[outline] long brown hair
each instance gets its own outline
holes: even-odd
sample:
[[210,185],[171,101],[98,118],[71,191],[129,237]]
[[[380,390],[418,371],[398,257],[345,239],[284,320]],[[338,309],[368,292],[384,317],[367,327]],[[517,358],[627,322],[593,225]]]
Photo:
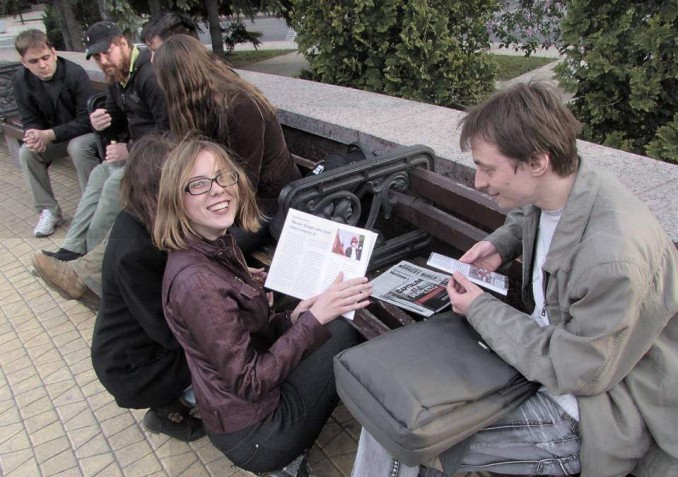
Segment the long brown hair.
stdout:
[[166,39],[161,47],[155,52],[153,66],[159,84],[166,96],[171,129],[175,137],[182,138],[192,134],[208,137],[224,145],[229,145],[228,117],[230,105],[238,95],[247,95],[253,100],[261,115],[266,118],[275,113],[275,109],[262,93],[251,84],[241,78],[225,62],[209,51],[197,40],[191,36],[179,34]]
[[204,138],[188,137],[173,149],[163,167],[158,199],[158,209],[153,234],[155,245],[162,250],[181,250],[187,248],[189,239],[201,238],[194,229],[184,205],[185,189],[198,154],[204,151],[210,152],[222,169],[235,171],[239,177],[235,194],[238,206],[234,223],[247,231],[259,231],[261,215],[256,202],[254,190],[246,175],[227,151],[220,145]]
[[149,134],[134,142],[126,163],[126,168],[120,186],[120,196],[123,209],[138,219],[146,228],[148,232],[152,233],[156,215],[160,180],[162,168],[174,143],[167,137],[153,134]]

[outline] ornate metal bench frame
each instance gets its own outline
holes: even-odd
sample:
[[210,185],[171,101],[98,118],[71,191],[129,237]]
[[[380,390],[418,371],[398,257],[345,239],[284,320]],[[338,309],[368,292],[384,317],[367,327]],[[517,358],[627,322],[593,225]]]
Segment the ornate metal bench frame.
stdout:
[[426,146],[417,145],[398,149],[375,158],[360,161],[316,175],[309,176],[290,183],[281,192],[279,198],[279,208],[285,212],[292,208],[341,223],[373,230],[381,235],[373,253],[369,269],[372,270],[412,255],[426,248],[430,242],[430,236],[425,232],[418,230],[411,231],[386,240],[381,232],[375,229],[378,218],[389,219],[396,204],[395,192],[405,193],[410,185],[409,173],[416,169],[434,170],[434,151]]

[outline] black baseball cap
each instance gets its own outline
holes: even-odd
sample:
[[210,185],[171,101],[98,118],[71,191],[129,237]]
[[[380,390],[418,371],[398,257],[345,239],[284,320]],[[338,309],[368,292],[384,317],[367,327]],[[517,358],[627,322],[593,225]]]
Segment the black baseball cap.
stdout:
[[110,21],[101,21],[94,24],[87,30],[85,35],[86,51],[86,59],[89,60],[92,55],[108,51],[109,50],[112,38],[123,34],[116,24]]

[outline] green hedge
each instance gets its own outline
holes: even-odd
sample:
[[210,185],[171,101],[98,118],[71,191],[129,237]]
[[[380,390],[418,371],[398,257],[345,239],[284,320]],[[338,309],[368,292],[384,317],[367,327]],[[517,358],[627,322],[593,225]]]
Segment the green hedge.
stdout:
[[678,162],[678,0],[648,0],[641,2],[634,0],[570,0],[567,6],[567,13],[561,24],[563,43],[566,59],[558,68],[561,83],[576,94],[572,108],[578,119],[584,123],[582,138],[612,147],[619,148],[672,162]]
[[441,105],[462,108],[480,101],[494,90],[494,67],[488,55],[482,52],[488,45],[487,23],[496,7],[496,1],[468,0],[346,0],[338,1],[294,0],[293,24],[298,34],[297,42],[311,65],[308,75],[313,80]]

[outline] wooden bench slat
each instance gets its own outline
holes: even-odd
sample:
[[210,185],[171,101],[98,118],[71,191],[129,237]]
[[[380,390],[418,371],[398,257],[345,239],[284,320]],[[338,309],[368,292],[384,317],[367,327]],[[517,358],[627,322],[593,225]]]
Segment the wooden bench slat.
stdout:
[[299,156],[295,154],[291,154],[291,156],[295,163],[303,169],[312,170],[315,166],[316,164],[317,163],[309,159]]
[[389,328],[372,313],[366,309],[360,309],[355,312],[354,319],[349,322],[368,340],[390,331]]
[[487,232],[465,222],[449,214],[419,198],[392,191],[393,198],[397,201],[393,211],[394,215],[409,222],[416,227],[434,236],[460,250],[466,250],[487,236]]
[[426,169],[420,168],[409,172],[410,186],[409,191],[438,205],[451,212],[461,219],[489,232],[503,225],[507,213],[499,208],[496,203],[484,194],[476,190],[468,188],[448,178]]
[[15,124],[12,120],[14,118],[10,118],[6,121],[2,121],[2,130],[6,138],[13,138],[19,140],[23,140],[24,135],[24,131],[23,127]]
[[372,303],[369,307],[369,310],[376,316],[390,329],[394,329],[414,323],[415,321],[412,317],[400,308],[392,304],[373,298]]

